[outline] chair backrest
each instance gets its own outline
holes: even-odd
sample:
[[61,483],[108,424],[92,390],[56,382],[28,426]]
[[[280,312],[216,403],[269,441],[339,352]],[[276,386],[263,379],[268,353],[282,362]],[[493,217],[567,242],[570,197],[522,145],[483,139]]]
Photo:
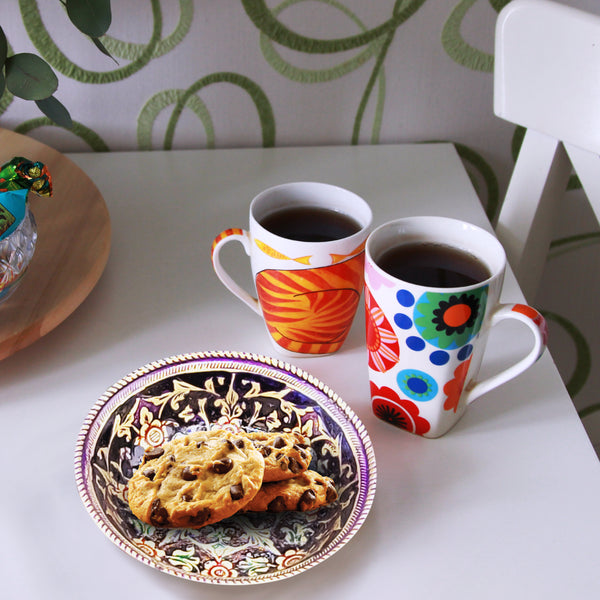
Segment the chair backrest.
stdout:
[[494,80],[494,112],[498,116],[527,129],[496,227],[497,234],[504,245],[510,262],[526,296],[531,300],[539,284],[552,232],[552,223],[558,200],[564,193],[573,166],[596,213],[600,217],[600,72],[600,17],[550,0],[514,0],[503,8],[498,17],[496,26]]

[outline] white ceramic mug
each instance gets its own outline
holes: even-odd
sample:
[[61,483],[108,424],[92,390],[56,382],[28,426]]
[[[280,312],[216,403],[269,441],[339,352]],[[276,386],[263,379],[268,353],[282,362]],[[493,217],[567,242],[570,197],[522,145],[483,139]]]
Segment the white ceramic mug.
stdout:
[[[524,304],[499,304],[507,257],[501,245],[493,235],[469,223],[441,217],[425,217],[399,219],[385,224],[372,231],[366,243],[365,278],[366,323],[370,386],[373,411],[378,417],[413,433],[433,438],[444,435],[461,417],[470,403],[483,394],[513,378],[532,366],[545,350],[547,333],[544,318],[534,309]],[[534,345],[527,355],[503,371],[481,381],[477,377],[490,328],[505,319],[517,319],[530,328]],[[469,280],[468,284],[444,287],[437,278],[434,285],[427,279],[422,252],[430,252],[432,247],[450,248],[475,259],[477,268],[483,267],[481,281]],[[399,246],[416,248],[417,256],[397,263],[398,271],[387,262],[386,253]],[[405,280],[391,275],[392,271],[404,274]],[[405,271],[408,264],[416,265],[412,271]]]
[[[372,213],[367,203],[351,191],[332,185],[316,182],[292,182],[264,190],[252,200],[249,212],[249,229],[228,229],[220,233],[213,242],[212,259],[214,270],[224,285],[255,312],[263,317],[271,339],[279,350],[287,354],[320,355],[336,352],[346,339],[356,312],[364,281],[364,246],[372,220]],[[222,265],[220,258],[220,248],[232,241],[240,242],[249,257],[257,295],[253,295],[235,282]],[[275,222],[273,216],[281,211],[311,210],[318,210],[310,215],[307,235],[292,230],[307,217],[302,213],[293,212]],[[336,239],[329,239],[330,230],[320,231],[330,216],[335,219]]]

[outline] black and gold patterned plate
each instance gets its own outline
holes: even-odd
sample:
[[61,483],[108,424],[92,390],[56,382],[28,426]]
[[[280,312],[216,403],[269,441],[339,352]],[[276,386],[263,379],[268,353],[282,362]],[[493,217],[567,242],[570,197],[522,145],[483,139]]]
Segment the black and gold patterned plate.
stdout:
[[[113,385],[96,403],[83,424],[77,443],[75,462],[77,485],[85,507],[102,531],[121,549],[138,560],[161,571],[193,581],[220,584],[239,584],[271,582],[298,574],[325,560],[348,542],[362,525],[372,505],[376,484],[376,472],[373,448],[365,428],[350,408],[330,389],[307,373],[275,359],[230,352],[210,352],[200,354],[176,356],[144,366]],[[142,523],[130,512],[127,501],[127,485],[146,448],[160,445],[177,434],[214,428],[242,430],[299,431],[310,439],[314,457],[311,468],[333,479],[340,498],[334,504],[306,513],[244,513],[199,529],[163,529]]]

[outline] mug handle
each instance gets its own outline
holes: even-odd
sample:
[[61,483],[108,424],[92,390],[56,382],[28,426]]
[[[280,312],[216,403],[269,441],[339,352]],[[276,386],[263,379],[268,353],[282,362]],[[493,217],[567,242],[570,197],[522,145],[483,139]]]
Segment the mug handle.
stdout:
[[466,403],[469,404],[482,395],[519,375],[535,363],[545,350],[547,343],[547,325],[543,316],[533,308],[527,305],[517,303],[515,304],[499,304],[494,310],[491,316],[490,328],[506,319],[516,319],[528,326],[534,336],[534,345],[530,352],[521,360],[504,370],[482,381],[474,382],[464,393]]
[[257,314],[261,315],[258,299],[249,294],[246,290],[239,286],[225,270],[220,261],[220,249],[227,243],[233,241],[237,241],[242,244],[247,255],[250,256],[251,242],[249,233],[245,230],[237,228],[223,230],[213,241],[211,252],[211,257],[214,270],[221,281],[230,291],[247,305]]

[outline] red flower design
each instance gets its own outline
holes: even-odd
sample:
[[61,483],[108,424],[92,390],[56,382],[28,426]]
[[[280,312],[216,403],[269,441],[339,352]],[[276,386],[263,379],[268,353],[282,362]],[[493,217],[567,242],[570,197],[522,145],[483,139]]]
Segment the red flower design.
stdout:
[[381,309],[372,296],[368,288],[365,285],[366,323],[366,343],[368,351],[368,363],[371,368],[380,372],[385,372],[398,363],[400,350],[398,340],[388,320]]
[[266,269],[257,274],[256,281],[257,293],[264,318],[271,335],[277,344],[290,351],[312,354],[331,353],[337,351],[343,343],[350,329],[358,305],[363,283],[364,257],[362,253],[343,262],[327,266],[295,270]]
[[444,403],[444,410],[452,410],[456,413],[468,370],[471,362],[471,357],[469,359],[460,364],[454,371],[454,379],[450,380],[444,385],[443,390],[447,397]]
[[380,388],[371,381],[370,386],[373,410],[374,414],[379,418],[408,431],[420,435],[427,433],[430,429],[430,424],[427,420],[420,416],[418,407],[412,401],[401,399],[395,391],[390,388],[384,386]]
[[238,572],[233,568],[234,566],[230,561],[219,558],[215,560],[211,560],[204,563],[202,574],[206,576],[217,578],[233,578],[238,576]]

